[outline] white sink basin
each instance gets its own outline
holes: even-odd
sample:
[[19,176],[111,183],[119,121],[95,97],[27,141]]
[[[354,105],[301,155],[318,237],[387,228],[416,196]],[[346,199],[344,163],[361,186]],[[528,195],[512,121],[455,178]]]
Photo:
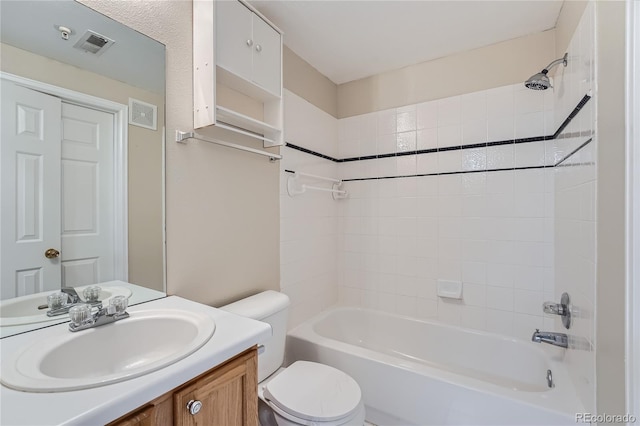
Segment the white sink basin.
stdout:
[[[47,309],[38,309],[39,306],[47,304],[47,296],[56,291],[48,291],[6,300],[0,302],[0,327],[21,325],[52,321],[58,321],[67,319],[69,315],[64,315],[52,317],[46,315]],[[99,300],[103,301],[103,305],[108,305],[109,299],[115,296],[122,295],[128,298],[132,295],[131,290],[124,287],[112,286],[110,287],[101,287]],[[82,295],[82,290],[88,286],[76,287],[77,294]]]
[[57,392],[92,388],[130,379],[157,370],[188,356],[204,345],[215,332],[215,322],[208,315],[181,310],[142,310],[130,313],[130,317],[111,324],[73,333],[64,325],[58,326],[59,333],[16,352],[3,361],[0,380],[4,385],[18,390],[36,392]]

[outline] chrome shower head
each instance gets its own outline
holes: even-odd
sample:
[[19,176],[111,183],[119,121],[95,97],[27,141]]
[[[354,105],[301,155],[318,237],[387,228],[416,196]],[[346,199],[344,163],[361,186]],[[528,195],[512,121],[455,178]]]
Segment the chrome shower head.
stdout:
[[545,90],[551,87],[550,78],[546,75],[548,71],[546,69],[542,72],[538,73],[532,76],[525,82],[525,86],[530,89],[535,90]]
[[563,57],[552,62],[544,69],[539,73],[532,76],[524,83],[527,88],[534,90],[545,90],[552,86],[551,85],[549,77],[547,75],[550,69],[555,66],[561,63],[566,67],[567,65],[568,52]]

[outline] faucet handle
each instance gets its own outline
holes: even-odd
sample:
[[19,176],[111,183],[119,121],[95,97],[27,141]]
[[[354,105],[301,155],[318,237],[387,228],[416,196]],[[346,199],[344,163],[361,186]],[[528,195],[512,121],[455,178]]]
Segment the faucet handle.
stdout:
[[69,298],[68,294],[60,291],[61,292],[55,292],[47,296],[47,304],[50,310],[58,309],[68,304]]
[[101,291],[101,287],[94,285],[87,287],[83,290],[83,296],[86,302],[94,302],[98,301]]
[[78,327],[90,324],[94,322],[94,319],[91,313],[91,306],[88,304],[78,304],[69,309],[69,316],[71,320],[70,326]]
[[552,302],[544,302],[543,305],[543,311],[548,314],[563,315],[565,315],[566,307],[561,304],[557,304]]
[[128,298],[122,295],[120,295],[112,298],[107,309],[109,315],[118,314],[126,313],[125,312],[128,306]]
[[558,315],[562,317],[562,322],[565,328],[569,329],[571,325],[571,321],[570,298],[567,292],[562,294],[560,303],[544,302],[542,307],[544,312],[548,314],[553,314]]

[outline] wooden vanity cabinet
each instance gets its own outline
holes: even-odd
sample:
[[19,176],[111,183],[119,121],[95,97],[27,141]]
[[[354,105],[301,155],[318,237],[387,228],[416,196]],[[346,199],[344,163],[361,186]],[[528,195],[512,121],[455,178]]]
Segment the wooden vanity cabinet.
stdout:
[[[258,426],[257,395],[257,350],[253,348],[154,400],[137,410],[111,422],[106,426],[254,426]],[[191,414],[190,407],[198,402],[202,405],[196,414]]]

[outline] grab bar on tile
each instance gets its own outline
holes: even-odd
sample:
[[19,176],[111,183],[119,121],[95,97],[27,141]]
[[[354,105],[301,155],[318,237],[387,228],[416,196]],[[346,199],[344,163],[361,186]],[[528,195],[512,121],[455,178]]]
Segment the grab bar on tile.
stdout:
[[[340,189],[342,182],[341,180],[315,175],[286,170],[286,171],[294,174],[288,178],[287,185],[287,192],[292,197],[303,194],[308,190],[322,191],[332,193],[333,198],[336,199],[346,198],[348,194],[346,190]],[[300,183],[300,179],[302,176],[326,181],[333,182],[332,188],[327,188]]]
[[315,179],[328,181],[340,184],[343,182],[339,179],[331,178],[317,175],[299,172],[293,172],[295,176],[296,175]]

